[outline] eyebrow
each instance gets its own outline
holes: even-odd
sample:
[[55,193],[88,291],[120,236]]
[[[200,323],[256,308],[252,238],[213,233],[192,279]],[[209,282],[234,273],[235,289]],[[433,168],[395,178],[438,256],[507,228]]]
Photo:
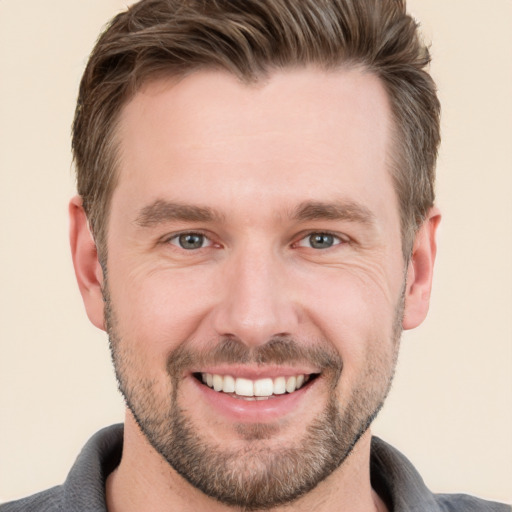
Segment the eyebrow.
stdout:
[[[223,215],[211,208],[192,205],[187,205],[159,199],[142,209],[136,219],[136,224],[143,228],[150,227],[167,222],[177,221],[194,222],[218,222],[224,219]],[[293,213],[292,218],[299,221],[332,220],[342,220],[369,225],[373,225],[375,216],[367,207],[351,201],[329,202],[308,201],[299,204]]]
[[136,219],[136,224],[143,228],[150,227],[167,222],[176,221],[201,222],[212,222],[221,220],[222,216],[217,212],[207,207],[203,207],[192,205],[187,205],[159,199],[142,209]]
[[354,222],[370,226],[374,224],[375,216],[366,206],[350,201],[328,202],[329,203],[321,202],[309,201],[300,204],[294,211],[293,218],[300,221],[329,220],[340,220]]

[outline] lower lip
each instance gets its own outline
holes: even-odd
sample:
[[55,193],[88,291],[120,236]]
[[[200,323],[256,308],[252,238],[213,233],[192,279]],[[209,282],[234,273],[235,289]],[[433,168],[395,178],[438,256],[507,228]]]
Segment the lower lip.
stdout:
[[274,395],[266,400],[245,400],[241,398],[236,398],[228,394],[222,392],[218,392],[203,384],[193,377],[191,377],[204,400],[214,409],[216,413],[220,413],[225,416],[230,420],[245,423],[262,423],[281,418],[296,410],[314,385],[318,379],[311,381],[295,392],[281,395]]

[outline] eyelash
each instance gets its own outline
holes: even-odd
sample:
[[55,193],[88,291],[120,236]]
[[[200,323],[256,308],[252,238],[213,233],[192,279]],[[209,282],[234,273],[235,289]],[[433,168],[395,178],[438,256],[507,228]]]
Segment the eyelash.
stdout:
[[[349,243],[350,241],[343,236],[329,231],[310,231],[303,234],[300,239],[292,244],[292,247],[305,247],[311,249],[315,249],[319,251],[324,251],[333,247]],[[184,232],[177,233],[164,239],[163,243],[172,245],[182,250],[191,252],[196,251],[210,247],[215,244],[208,235],[200,231],[182,231]],[[331,237],[335,240],[331,246],[323,248],[319,248],[311,247],[311,245],[300,245],[315,235]],[[195,236],[203,237],[203,243],[208,241],[208,245],[195,248],[193,247],[188,249],[184,247],[179,243],[179,239],[184,236],[192,237]],[[172,242],[176,240],[176,244]]]
[[[311,249],[315,249],[319,251],[330,249],[337,246],[343,245],[349,243],[349,241],[346,236],[338,234],[333,232],[327,231],[309,231],[301,237],[298,241],[293,244],[294,246],[305,247]],[[314,235],[321,236],[326,236],[334,238],[334,243],[330,246],[326,248],[315,248],[310,246],[301,245],[301,243],[309,239]]]
[[[164,239],[164,243],[174,245],[181,249],[186,251],[190,251],[204,249],[215,244],[206,234],[200,231],[182,231],[184,232],[177,233]],[[182,236],[196,236],[203,237],[203,242],[207,241],[209,243],[205,246],[202,246],[198,248],[194,249],[187,249],[181,246],[178,241]],[[179,243],[173,243],[173,241],[177,241]]]

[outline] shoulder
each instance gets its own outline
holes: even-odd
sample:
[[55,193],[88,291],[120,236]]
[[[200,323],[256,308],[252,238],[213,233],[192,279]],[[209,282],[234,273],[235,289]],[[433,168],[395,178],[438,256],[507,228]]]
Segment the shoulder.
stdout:
[[0,505],[0,512],[70,512],[74,511],[87,512],[106,512],[105,499],[105,482],[108,475],[117,465],[121,457],[123,440],[123,425],[114,425],[98,431],[86,444],[77,458],[68,475],[64,484],[25,498]]
[[473,496],[462,494],[439,494],[435,496],[440,508],[443,512],[457,512],[461,511],[466,512],[512,512],[512,507],[506,504],[489,501],[477,498]]
[[0,512],[57,512],[61,509],[60,505],[62,498],[62,486],[57,486],[52,488],[25,498],[0,505]]
[[459,494],[435,494],[428,489],[420,475],[407,458],[397,450],[377,437],[372,437],[370,466],[372,486],[387,504],[388,508],[396,512],[512,512],[512,507],[505,504],[483,500],[469,495]]

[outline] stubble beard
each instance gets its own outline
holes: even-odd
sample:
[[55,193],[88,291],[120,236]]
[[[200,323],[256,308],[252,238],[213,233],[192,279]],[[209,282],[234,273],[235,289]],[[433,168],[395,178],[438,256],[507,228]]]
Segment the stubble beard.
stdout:
[[[267,510],[296,500],[313,489],[342,465],[359,439],[367,430],[379,412],[390,389],[398,352],[404,303],[403,294],[396,308],[392,337],[393,351],[386,361],[379,360],[379,356],[368,352],[366,368],[350,396],[343,396],[341,402],[336,392],[342,371],[342,360],[336,351],[328,348],[327,342],[313,349],[302,348],[293,340],[286,338],[273,339],[263,346],[251,350],[237,340],[229,339],[220,340],[214,355],[194,353],[180,346],[169,355],[167,368],[172,391],[167,397],[158,396],[156,383],[148,377],[137,378],[132,369],[137,367],[137,360],[125,346],[119,334],[115,315],[105,282],[104,292],[106,325],[119,389],[139,427],[155,450],[167,461],[170,466],[196,488],[220,502],[244,511]],[[328,385],[330,394],[323,412],[307,426],[302,439],[294,439],[293,446],[269,447],[277,427],[268,424],[236,425],[237,435],[245,441],[244,447],[235,449],[207,441],[191,421],[186,410],[178,404],[180,381],[178,376],[183,375],[183,368],[197,361],[198,357],[211,362],[251,362],[279,364],[307,360],[322,368],[322,377]]]

